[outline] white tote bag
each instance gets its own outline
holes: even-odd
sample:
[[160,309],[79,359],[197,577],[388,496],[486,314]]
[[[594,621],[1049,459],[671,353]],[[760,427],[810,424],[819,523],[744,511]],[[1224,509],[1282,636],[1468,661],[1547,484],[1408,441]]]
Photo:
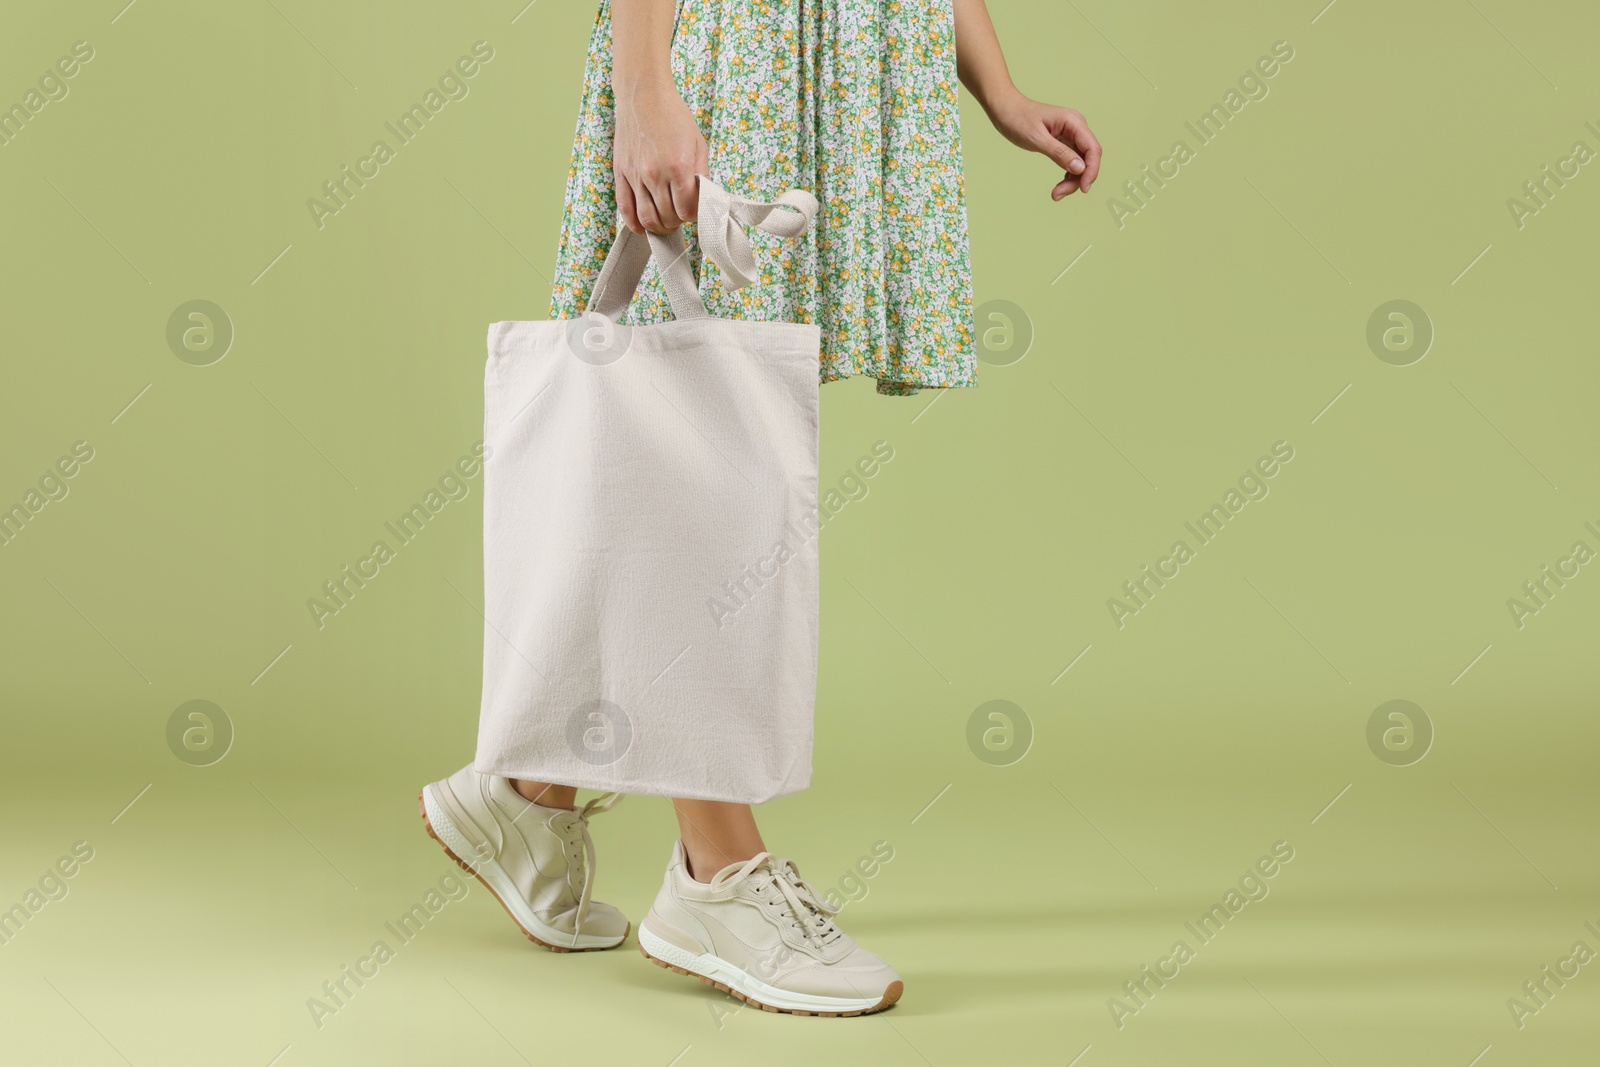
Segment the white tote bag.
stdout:
[[[640,236],[620,228],[584,316],[567,321],[502,321],[489,327],[484,436],[494,451],[485,466],[485,645],[482,711],[475,767],[481,772],[596,789],[752,803],[799,791],[809,783],[817,656],[818,580],[816,549],[820,330],[816,325],[709,318],[690,268],[681,234]],[[724,287],[739,288],[757,274],[746,225],[790,238],[806,231],[818,207],[811,194],[794,190],[767,204],[736,198],[702,176],[697,234],[705,257],[719,265]],[[636,328],[618,324],[653,253],[675,320]]]

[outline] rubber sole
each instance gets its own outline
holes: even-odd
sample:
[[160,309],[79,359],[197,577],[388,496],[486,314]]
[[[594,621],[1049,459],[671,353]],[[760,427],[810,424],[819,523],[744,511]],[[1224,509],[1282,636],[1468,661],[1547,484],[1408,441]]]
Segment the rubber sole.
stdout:
[[490,882],[485,879],[478,869],[462,859],[436,830],[429,818],[423,789],[418,792],[418,806],[427,834],[438,843],[447,856],[463,870],[477,879],[501,905],[521,933],[529,940],[545,948],[558,953],[605,951],[620,947],[626,940],[631,928],[631,921],[621,939],[611,944],[588,946],[578,946],[557,944],[528,930],[506,901]]
[[[872,1005],[859,1008],[834,1011],[819,1007],[807,1008],[775,1005],[709,976],[660,958],[646,948],[647,940],[656,946],[657,952],[690,962],[691,954],[655,936],[642,926],[637,940],[641,954],[657,966],[695,979],[766,1012],[821,1017],[855,1017],[877,1013],[894,1005],[903,995],[903,982],[898,980],[890,984],[879,1001]],[[737,970],[731,964],[718,960],[728,969]]]

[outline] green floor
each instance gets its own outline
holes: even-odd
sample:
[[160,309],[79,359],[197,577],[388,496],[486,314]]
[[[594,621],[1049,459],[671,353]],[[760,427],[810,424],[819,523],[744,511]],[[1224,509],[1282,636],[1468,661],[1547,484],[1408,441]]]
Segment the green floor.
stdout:
[[[905,999],[880,1016],[829,1020],[767,1015],[644,961],[632,940],[614,953],[554,954],[525,942],[481,885],[467,883],[421,831],[410,781],[373,778],[356,786],[272,776],[166,774],[112,823],[135,790],[112,791],[107,781],[41,787],[6,840],[6,869],[44,865],[82,838],[94,855],[0,952],[8,1062],[88,1064],[365,1064],[441,1062],[711,1064],[767,1063],[1443,1065],[1592,1064],[1600,983],[1582,969],[1518,1030],[1506,1003],[1580,942],[1600,944],[1583,920],[1600,921],[1592,807],[1576,792],[1507,793],[1488,784],[1466,795],[1432,775],[1404,789],[1387,774],[1364,773],[1323,813],[1345,782],[1302,782],[1220,794],[1199,780],[1153,804],[1128,782],[1062,784],[1022,770],[964,769],[916,789],[821,791],[772,806],[768,842],[797,856],[814,884],[853,895],[840,921],[903,971]],[[649,904],[672,834],[664,802],[635,797],[596,823],[600,893],[636,919]],[[1190,928],[1278,841],[1294,852],[1208,943]],[[1182,941],[1194,955],[1141,1006],[1120,988]],[[321,988],[384,940],[394,952],[372,977],[337,1000]],[[433,892],[436,915],[406,942],[389,926]],[[851,880],[850,869],[874,848],[894,856],[869,879]],[[1139,1010],[1114,1022],[1111,997]]]

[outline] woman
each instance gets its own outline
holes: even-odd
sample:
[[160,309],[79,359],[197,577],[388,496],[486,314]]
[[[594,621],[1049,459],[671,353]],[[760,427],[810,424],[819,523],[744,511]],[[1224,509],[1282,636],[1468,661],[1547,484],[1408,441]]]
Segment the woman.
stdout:
[[[1013,86],[983,0],[804,0],[790,4],[741,0],[603,0],[593,34],[567,197],[551,318],[578,318],[620,224],[637,233],[673,231],[697,218],[697,175],[713,175],[734,194],[765,200],[790,187],[810,190],[822,204],[816,228],[790,245],[754,234],[760,262],[772,264],[757,286],[732,291],[701,272],[702,299],[713,316],[817,323],[822,333],[821,380],[866,375],[890,396],[975,385],[970,276],[955,81],[959,77],[999,131],[1018,146],[1045,155],[1066,173],[1050,192],[1054,200],[1090,189],[1098,174],[1101,149],[1079,113],[1030,100]],[[821,1015],[857,1015],[888,1008],[903,992],[897,972],[837,928],[830,907],[801,879],[795,865],[768,852],[749,804],[675,798],[680,831],[661,891],[639,930],[640,949],[654,962],[713,984],[768,1010]],[[590,899],[595,865],[587,821],[618,799],[610,793],[577,808],[575,786],[479,772],[471,765],[422,791],[428,831],[493,890],[529,938],[559,951],[609,949],[624,942],[631,924],[616,908]],[[652,265],[623,321],[643,326],[670,318],[668,301]],[[481,741],[477,766],[504,765]]]

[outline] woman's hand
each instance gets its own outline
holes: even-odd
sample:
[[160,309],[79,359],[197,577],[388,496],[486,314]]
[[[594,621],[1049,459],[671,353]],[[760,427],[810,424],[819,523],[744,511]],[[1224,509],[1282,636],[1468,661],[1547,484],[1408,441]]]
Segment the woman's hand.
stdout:
[[1042,103],[1017,94],[991,108],[990,116],[995,128],[1009,140],[1021,147],[1047,156],[1065,171],[1063,180],[1052,189],[1052,199],[1058,201],[1075,191],[1088,192],[1099,173],[1102,149],[1083,116],[1076,110]]
[[676,15],[676,0],[611,0],[613,66],[611,80],[615,105],[613,160],[616,199],[621,223],[635,233],[667,233],[696,217],[698,206],[697,174],[708,173],[708,149],[694,116],[678,92],[671,71],[671,51]]
[[649,88],[618,94],[613,159],[617,203],[623,224],[636,233],[667,233],[696,218],[698,207],[698,186],[696,175],[708,173],[708,147],[695,118],[670,79]]
[[1052,198],[1058,201],[1074,191],[1088,192],[1099,173],[1101,148],[1080,112],[1042,103],[1024,96],[1013,84],[985,0],[953,0],[958,76],[983,107],[997,131],[1019,146],[1045,155],[1062,168],[1065,178],[1052,189]]

